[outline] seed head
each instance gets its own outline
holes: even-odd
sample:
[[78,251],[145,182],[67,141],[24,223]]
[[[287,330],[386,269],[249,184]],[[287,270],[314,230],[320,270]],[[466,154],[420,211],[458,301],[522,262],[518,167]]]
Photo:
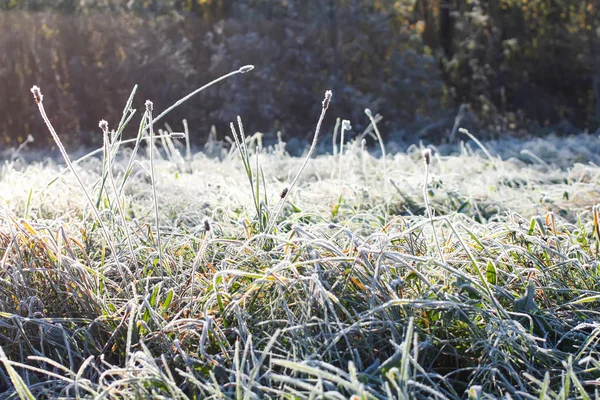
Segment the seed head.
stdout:
[[26,141],[30,143],[35,141],[34,137],[30,134],[29,134]]
[[431,149],[427,148],[428,149],[424,149],[422,153],[426,165],[430,165],[431,157],[432,157],[432,153]]
[[212,229],[211,228],[210,222],[208,218],[205,218],[203,222],[204,231],[207,232],[208,232]]
[[349,120],[343,120],[342,123],[342,128],[345,130],[350,130],[352,129],[351,124]]
[[322,103],[322,107],[326,110],[328,108],[330,101],[332,97],[332,92],[331,90],[327,90],[325,93],[325,97]]
[[254,66],[252,65],[246,65],[242,67],[239,70],[240,73],[246,73],[254,69]]
[[285,198],[288,192],[288,188],[286,188],[288,187],[284,188],[280,194],[280,198],[282,199]]
[[370,118],[374,117],[372,115],[372,114],[371,110],[367,108],[365,110],[365,114]]
[[107,133],[109,128],[108,126],[108,122],[105,120],[101,120],[99,123],[99,127],[103,132]]
[[153,110],[153,105],[152,101],[148,100],[145,103],[146,109],[148,112],[152,112]]
[[43,100],[43,96],[39,87],[35,85],[31,88],[32,95],[33,93],[34,100],[36,103],[37,104],[41,103]]

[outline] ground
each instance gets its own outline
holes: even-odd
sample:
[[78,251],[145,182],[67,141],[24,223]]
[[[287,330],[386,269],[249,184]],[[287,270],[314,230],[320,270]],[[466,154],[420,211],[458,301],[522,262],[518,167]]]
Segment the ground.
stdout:
[[188,159],[183,148],[167,138],[153,155],[142,145],[132,161],[132,148],[114,148],[110,169],[100,155],[77,162],[74,168],[86,192],[63,162],[24,163],[20,158],[5,162],[1,169],[0,298],[1,388],[7,398],[103,397],[108,398],[317,398],[342,399],[433,398],[594,398],[600,388],[600,267],[598,261],[599,226],[596,205],[600,189],[599,138],[584,134],[574,137],[520,141],[509,139],[484,144],[489,156],[473,141],[433,149],[428,180],[421,146],[414,145],[381,158],[354,141],[345,146],[343,155],[319,154],[310,159],[294,187],[289,186],[305,159],[287,156],[283,143],[258,150],[250,137],[248,154],[223,143],[211,143],[209,156],[200,151]]

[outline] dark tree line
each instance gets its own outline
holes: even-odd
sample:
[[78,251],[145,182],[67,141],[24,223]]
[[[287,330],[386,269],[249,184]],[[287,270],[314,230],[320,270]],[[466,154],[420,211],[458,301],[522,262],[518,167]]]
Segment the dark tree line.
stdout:
[[59,130],[70,133],[72,144],[93,144],[100,139],[90,133],[101,118],[117,119],[121,106],[133,84],[140,84],[140,101],[149,98],[163,106],[210,79],[250,62],[258,67],[251,78],[234,79],[206,93],[173,114],[170,124],[177,124],[184,116],[196,127],[198,137],[206,135],[212,123],[222,128],[238,114],[245,115],[251,128],[273,135],[279,129],[287,135],[309,135],[321,93],[326,88],[335,89],[334,116],[352,119],[357,128],[366,123],[362,110],[367,107],[384,114],[388,132],[440,140],[446,133],[460,104],[467,104],[471,122],[486,132],[541,131],[559,126],[567,133],[570,129],[597,129],[600,122],[600,96],[599,3],[591,0],[197,0],[0,0],[0,86],[7,95],[0,97],[0,108],[9,112],[0,118],[0,134],[13,143],[40,129],[39,122],[33,115],[27,89],[36,82],[51,96]]

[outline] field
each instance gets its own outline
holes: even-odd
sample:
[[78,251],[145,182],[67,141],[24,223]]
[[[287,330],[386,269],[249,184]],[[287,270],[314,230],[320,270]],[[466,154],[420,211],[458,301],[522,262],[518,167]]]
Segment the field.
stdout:
[[[132,145],[120,144],[120,134],[133,113],[127,105],[121,123],[102,127],[105,149],[80,160],[25,163],[18,154],[1,166],[0,299],[0,389],[2,398],[344,399],[487,398],[556,399],[599,397],[600,379],[600,229],[596,205],[600,190],[600,138],[591,135],[523,141],[507,139],[478,145],[464,130],[458,143],[428,150],[417,145],[382,156],[376,128],[365,134],[366,148],[355,131],[340,149],[345,123],[338,128],[336,153],[308,150],[298,159],[286,154],[284,139],[272,146],[262,146],[260,135],[244,135],[237,122],[228,142],[210,139],[203,152],[189,154],[183,137],[161,131],[153,123],[151,103],[125,127],[140,134]],[[331,140],[322,129],[317,142]]]

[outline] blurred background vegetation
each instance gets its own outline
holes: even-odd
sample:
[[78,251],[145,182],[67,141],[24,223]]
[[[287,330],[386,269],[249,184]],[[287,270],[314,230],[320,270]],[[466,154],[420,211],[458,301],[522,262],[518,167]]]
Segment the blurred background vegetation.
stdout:
[[227,125],[240,113],[249,132],[263,131],[268,139],[281,130],[285,137],[310,137],[325,89],[334,90],[333,107],[328,117],[330,127],[335,117],[350,119],[356,130],[367,125],[365,107],[382,114],[388,138],[415,142],[421,140],[444,141],[463,103],[464,121],[486,135],[558,132],[566,134],[585,129],[597,130],[600,122],[600,16],[598,0],[0,0],[0,140],[9,147],[33,134],[39,147],[49,143],[28,88],[37,83],[42,89],[48,113],[60,134],[71,147],[96,145],[102,141],[97,121],[104,118],[115,125],[133,85],[140,84],[136,104],[140,111],[146,98],[152,100],[159,111],[196,87],[248,63],[257,66],[251,74],[237,76],[206,91],[171,114],[167,120],[177,131],[186,117],[199,145],[214,124],[220,137],[228,133]]

